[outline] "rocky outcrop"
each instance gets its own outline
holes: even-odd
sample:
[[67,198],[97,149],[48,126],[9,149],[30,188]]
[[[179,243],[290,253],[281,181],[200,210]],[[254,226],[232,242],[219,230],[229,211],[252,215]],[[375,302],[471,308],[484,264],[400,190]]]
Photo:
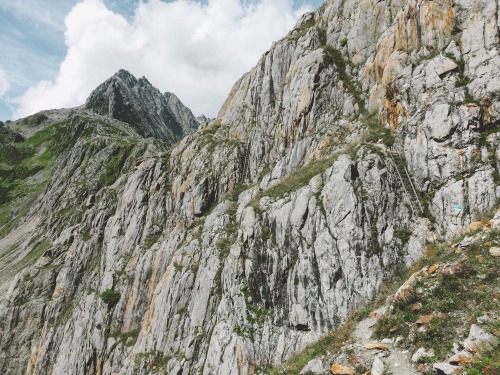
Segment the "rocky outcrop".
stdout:
[[[350,312],[372,299],[381,283],[398,269],[410,266],[422,255],[427,239],[450,238],[473,219],[475,213],[493,207],[498,189],[498,59],[498,5],[490,2],[404,1],[327,1],[316,13],[304,15],[291,33],[277,43],[234,86],[215,121],[199,124],[173,94],[161,94],[146,81],[121,71],[94,91],[83,108],[46,116],[37,127],[46,133],[25,132],[32,153],[50,151],[53,159],[43,166],[43,190],[21,209],[13,210],[14,199],[1,208],[13,212],[10,226],[2,224],[0,246],[2,289],[0,307],[0,371],[9,374],[77,373],[122,374],[254,374],[278,364],[342,323]],[[27,129],[31,122],[9,124],[9,129]],[[423,212],[413,209],[412,200],[422,200]],[[392,151],[398,151],[403,163],[396,163]],[[416,192],[407,191],[413,182]]]

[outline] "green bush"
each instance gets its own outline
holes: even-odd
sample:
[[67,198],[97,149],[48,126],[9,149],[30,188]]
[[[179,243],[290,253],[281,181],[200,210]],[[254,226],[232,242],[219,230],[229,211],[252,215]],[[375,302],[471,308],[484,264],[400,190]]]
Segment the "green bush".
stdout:
[[120,299],[120,293],[110,289],[106,289],[103,293],[100,294],[101,299],[110,307],[114,307],[118,302]]

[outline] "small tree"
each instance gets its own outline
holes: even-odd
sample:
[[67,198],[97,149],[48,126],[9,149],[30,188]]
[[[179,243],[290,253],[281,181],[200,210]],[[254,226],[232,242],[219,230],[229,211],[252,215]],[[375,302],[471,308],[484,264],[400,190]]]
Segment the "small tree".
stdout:
[[118,302],[120,299],[120,293],[110,289],[106,289],[103,293],[100,294],[101,299],[111,308],[115,306]]

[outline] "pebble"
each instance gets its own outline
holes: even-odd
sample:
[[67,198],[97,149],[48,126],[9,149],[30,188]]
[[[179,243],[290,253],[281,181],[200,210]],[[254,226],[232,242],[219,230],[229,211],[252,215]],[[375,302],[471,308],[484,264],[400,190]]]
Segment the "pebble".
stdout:
[[464,342],[464,348],[471,352],[475,352],[481,350],[489,350],[496,346],[498,342],[498,338],[491,334],[485,331],[480,327],[475,324],[472,324],[469,334],[468,338]]
[[485,315],[482,316],[477,318],[477,323],[479,324],[483,324],[489,321],[490,321],[490,320],[489,316]]

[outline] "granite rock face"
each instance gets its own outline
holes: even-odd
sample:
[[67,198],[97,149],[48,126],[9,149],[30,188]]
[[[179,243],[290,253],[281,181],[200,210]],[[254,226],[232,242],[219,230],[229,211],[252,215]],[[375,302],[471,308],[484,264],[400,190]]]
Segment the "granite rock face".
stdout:
[[[18,131],[33,150],[26,158],[51,152],[53,159],[22,181],[32,181],[43,190],[14,199],[13,189],[1,212],[10,212],[9,224],[2,223],[0,241],[0,371],[7,374],[84,373],[109,374],[257,374],[279,364],[344,321],[350,311],[361,306],[376,294],[378,287],[399,268],[410,266],[422,255],[427,239],[448,238],[475,219],[477,213],[492,208],[498,197],[499,105],[498,3],[489,1],[375,1],[329,0],[315,13],[304,15],[291,32],[265,53],[253,69],[235,84],[215,121],[197,121],[172,94],[161,94],[144,79],[136,80],[123,70],[95,90],[83,108],[7,124],[9,131]],[[424,213],[411,208],[420,199]],[[406,183],[403,164],[412,178]],[[407,192],[412,181],[417,193]]]

